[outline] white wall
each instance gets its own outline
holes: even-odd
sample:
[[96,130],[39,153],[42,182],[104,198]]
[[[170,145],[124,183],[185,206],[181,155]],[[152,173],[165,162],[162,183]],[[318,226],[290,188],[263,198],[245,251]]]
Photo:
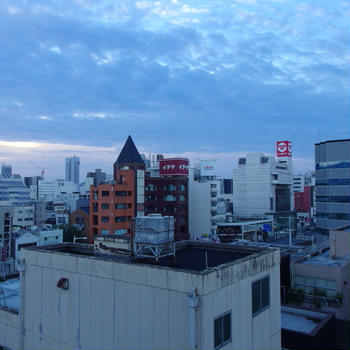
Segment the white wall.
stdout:
[[[189,349],[189,308],[187,304],[187,296],[193,286],[197,287],[199,298],[199,308],[196,312],[197,332],[196,342],[199,349],[213,349],[213,326],[214,318],[228,309],[232,309],[232,341],[223,348],[248,349],[280,349],[279,257],[279,250],[271,250],[266,254],[204,274],[178,271],[149,265],[121,263],[93,258],[46,251],[37,251],[25,250],[22,256],[26,260],[24,316],[25,320],[25,349],[79,349]],[[266,275],[270,274],[271,295],[269,308],[253,318],[251,314],[251,282]],[[69,278],[69,290],[64,290],[56,287],[57,282],[61,277]]]
[[18,313],[12,312],[7,311],[9,310],[1,309],[0,307],[0,345],[5,348],[14,349],[18,349],[19,343],[19,317]]
[[[280,164],[278,159],[272,156],[265,155],[262,153],[249,153],[246,157],[246,164],[239,165],[233,172],[233,205],[234,215],[237,216],[250,218],[254,217],[265,216],[266,212],[274,211],[276,208],[276,202],[275,189],[276,185],[282,184],[289,185],[291,191],[292,181],[292,164],[290,159],[284,163]],[[261,163],[260,160],[263,156],[269,159],[267,163]],[[270,200],[271,196],[273,200],[273,208],[270,207]],[[278,166],[285,166],[287,169],[280,169],[275,167]],[[291,195],[291,206],[294,200]],[[276,181],[274,176],[278,176]]]
[[30,206],[23,206],[15,207],[14,206],[12,226],[30,226],[34,225],[34,206],[32,205]]

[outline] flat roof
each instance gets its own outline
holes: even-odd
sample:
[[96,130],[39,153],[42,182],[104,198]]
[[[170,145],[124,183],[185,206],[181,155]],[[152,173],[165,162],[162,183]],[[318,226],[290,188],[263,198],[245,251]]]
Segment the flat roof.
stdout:
[[77,243],[64,243],[44,246],[23,248],[28,250],[47,251],[90,257],[105,260],[111,260],[122,263],[141,264],[164,267],[170,269],[180,270],[190,272],[205,273],[209,273],[211,269],[219,266],[223,268],[234,263],[240,262],[255,256],[259,256],[277,248],[232,246],[226,244],[191,241],[182,241],[175,244],[176,250],[176,256],[168,256],[160,258],[158,261],[152,258],[137,257],[123,254],[108,254],[95,253],[92,245]]
[[244,221],[228,223],[217,223],[217,226],[241,226],[252,225],[257,224],[270,223],[274,220],[270,219],[267,219],[265,220],[260,220],[248,221]]
[[347,262],[347,260],[343,258],[338,258],[332,259],[329,254],[329,249],[328,249],[323,252],[319,254],[311,256],[309,258],[302,261],[297,261],[297,263],[299,263],[307,265],[324,266],[331,267],[339,267],[345,265]]
[[281,306],[281,328],[295,331],[303,333],[309,334],[315,331],[319,327],[321,322],[323,322],[330,317],[329,313],[319,312],[303,309],[286,306]]
[[317,145],[328,143],[339,142],[344,142],[348,141],[349,143],[350,139],[338,139],[336,140],[329,140],[317,143],[314,144]]

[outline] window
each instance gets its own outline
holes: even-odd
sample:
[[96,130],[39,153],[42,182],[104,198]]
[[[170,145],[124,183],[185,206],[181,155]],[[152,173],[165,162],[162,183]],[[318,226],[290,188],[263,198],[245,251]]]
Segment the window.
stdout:
[[162,199],[165,201],[176,201],[176,197],[173,195],[170,194],[166,196]]
[[101,209],[109,209],[109,204],[107,203],[102,203],[101,205]]
[[214,348],[217,349],[229,342],[231,341],[231,311],[225,313],[214,319]]
[[270,296],[269,280],[269,276],[268,276],[264,278],[256,281],[252,283],[252,311],[253,315],[254,315],[268,307],[270,302],[269,300]]
[[118,216],[116,217],[115,218],[115,222],[124,222],[128,219],[127,218],[126,216]]
[[186,189],[185,185],[181,184],[179,186],[179,190],[181,191],[185,191]]
[[109,196],[109,191],[102,191],[101,195],[103,196],[101,197]]
[[127,196],[127,192],[125,191],[115,191],[115,196],[118,196],[116,197],[121,196]]
[[127,204],[125,203],[118,203],[116,204],[115,205],[115,209],[126,209],[127,208]]
[[157,187],[153,184],[148,184],[146,188],[147,191],[153,191],[157,190]]
[[108,222],[109,222],[109,217],[103,216],[101,218],[101,222],[105,223]]
[[183,195],[179,195],[179,201],[185,201],[185,196]]

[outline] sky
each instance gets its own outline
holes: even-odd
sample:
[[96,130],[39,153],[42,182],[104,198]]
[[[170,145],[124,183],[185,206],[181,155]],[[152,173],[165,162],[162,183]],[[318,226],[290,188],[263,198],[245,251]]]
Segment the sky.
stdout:
[[237,164],[237,159],[248,152],[262,152],[274,155],[276,140],[291,140],[293,145],[293,165],[296,173],[314,169],[314,143],[326,140],[348,138],[350,134],[349,80],[350,76],[350,2],[339,0],[297,1],[277,0],[187,1],[173,0],[168,1],[22,0],[0,0],[0,162],[11,164],[14,172],[26,176],[38,175],[43,167],[48,178],[64,178],[64,158],[73,155],[80,156],[81,177],[98,167],[109,173],[128,135],[132,137],[141,154],[163,153],[167,156],[189,157],[192,162],[201,159],[217,159],[218,175],[229,177]]

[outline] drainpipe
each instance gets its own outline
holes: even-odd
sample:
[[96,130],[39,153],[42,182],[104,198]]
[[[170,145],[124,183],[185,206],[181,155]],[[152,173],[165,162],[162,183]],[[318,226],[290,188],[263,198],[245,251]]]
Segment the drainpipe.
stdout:
[[20,294],[19,315],[19,350],[24,350],[24,338],[25,334],[24,315],[25,293],[24,289],[25,285],[25,261],[23,258],[20,262],[19,266],[20,278]]
[[187,299],[187,303],[190,309],[190,317],[189,321],[190,321],[189,325],[190,341],[189,348],[191,349],[195,349],[197,348],[196,343],[196,318],[195,320],[196,313],[196,309],[198,306],[198,297],[196,294],[196,288],[192,287],[191,293],[189,294]]

